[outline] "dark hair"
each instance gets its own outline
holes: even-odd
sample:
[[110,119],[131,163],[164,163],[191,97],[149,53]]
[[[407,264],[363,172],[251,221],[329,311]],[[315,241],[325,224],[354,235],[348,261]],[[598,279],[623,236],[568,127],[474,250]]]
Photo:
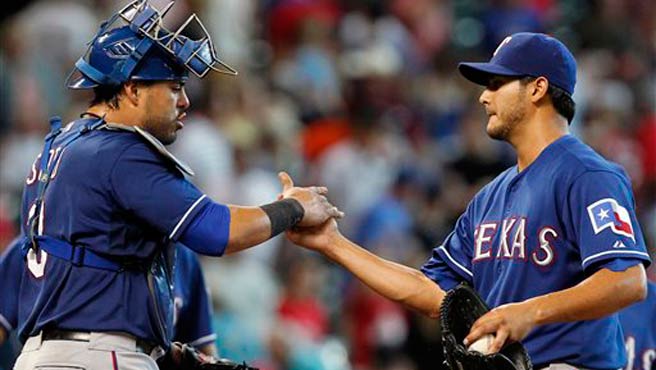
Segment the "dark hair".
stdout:
[[119,105],[119,94],[123,87],[123,84],[117,86],[111,85],[101,85],[93,89],[94,96],[89,105],[92,106],[103,103],[114,109],[118,109]]
[[[106,104],[110,107],[114,109],[119,109],[119,96],[125,83],[117,86],[111,85],[102,85],[98,86],[93,89],[94,95],[90,103],[90,106],[101,104]],[[149,86],[161,81],[152,81],[149,80],[145,81],[132,81],[141,86]]]
[[[547,94],[550,98],[555,109],[560,115],[567,119],[567,120],[570,125],[572,121],[575,114],[576,105],[571,96],[564,90],[549,83]],[[535,80],[535,77],[528,76],[520,79],[521,84],[525,85]]]

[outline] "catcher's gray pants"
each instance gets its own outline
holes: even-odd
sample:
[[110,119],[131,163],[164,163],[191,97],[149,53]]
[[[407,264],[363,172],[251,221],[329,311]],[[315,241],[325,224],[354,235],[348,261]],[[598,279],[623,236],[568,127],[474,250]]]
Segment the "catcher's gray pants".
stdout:
[[120,333],[90,333],[88,341],[68,340],[42,340],[42,334],[28,338],[14,366],[14,370],[158,370],[155,360],[148,355],[138,350],[137,342],[134,337]]

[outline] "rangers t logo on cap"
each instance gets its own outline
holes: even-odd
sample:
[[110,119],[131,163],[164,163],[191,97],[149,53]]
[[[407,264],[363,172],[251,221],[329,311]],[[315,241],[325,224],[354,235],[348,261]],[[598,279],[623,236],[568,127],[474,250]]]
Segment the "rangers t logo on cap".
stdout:
[[512,36],[508,36],[498,45],[493,54],[494,57],[502,47],[508,43],[509,43],[512,38]]

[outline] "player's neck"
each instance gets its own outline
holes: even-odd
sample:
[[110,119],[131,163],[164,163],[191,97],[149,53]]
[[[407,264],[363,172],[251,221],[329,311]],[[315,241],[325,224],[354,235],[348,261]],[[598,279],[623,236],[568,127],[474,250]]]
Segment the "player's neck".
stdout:
[[129,126],[138,126],[140,122],[134,118],[139,116],[135,114],[127,109],[123,108],[114,109],[114,108],[107,106],[103,104],[98,104],[88,108],[85,113],[92,116],[103,117],[106,122],[111,123],[118,123]]
[[519,132],[510,140],[510,144],[514,147],[517,154],[517,159],[518,169],[520,172],[533,163],[544,149],[559,138],[569,133],[567,121],[561,116],[556,114],[544,115],[536,114],[527,124],[522,126],[523,129]]

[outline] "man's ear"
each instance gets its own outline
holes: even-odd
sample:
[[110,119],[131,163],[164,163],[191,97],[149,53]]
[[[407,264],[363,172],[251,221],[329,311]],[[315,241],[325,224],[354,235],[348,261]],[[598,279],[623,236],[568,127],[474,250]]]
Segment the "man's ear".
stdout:
[[549,86],[549,82],[546,78],[541,76],[535,79],[531,84],[531,100],[534,104],[547,95],[548,88]]
[[141,98],[142,92],[140,87],[141,86],[131,81],[127,81],[123,86],[122,91],[123,99],[129,104],[133,106],[138,106],[139,100]]

